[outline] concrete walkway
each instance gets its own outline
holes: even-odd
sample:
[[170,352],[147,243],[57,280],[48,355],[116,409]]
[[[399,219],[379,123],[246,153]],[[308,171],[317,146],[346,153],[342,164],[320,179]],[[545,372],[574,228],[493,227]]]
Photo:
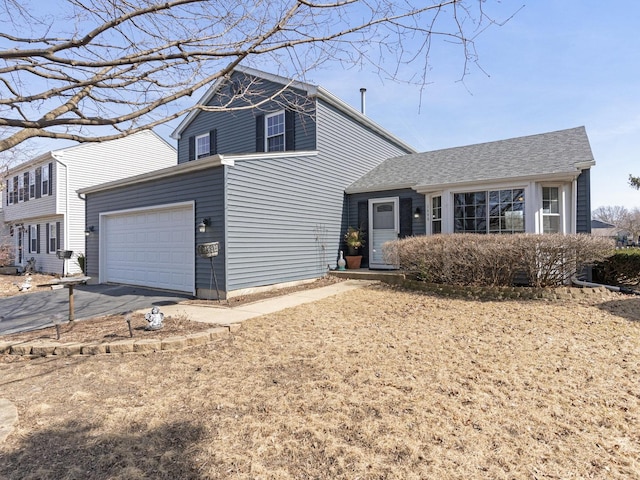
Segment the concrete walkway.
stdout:
[[[183,314],[193,321],[226,325],[239,323],[249,319],[272,313],[288,308],[312,302],[365,287],[378,282],[366,280],[348,280],[321,288],[305,290],[263,300],[233,308],[222,306],[211,306],[179,304],[162,305],[161,310],[166,316]],[[0,398],[0,443],[2,443],[13,430],[15,424],[18,420],[18,414],[16,406],[7,399]],[[140,311],[146,313],[148,309]]]
[[225,325],[242,322],[249,319],[272,313],[288,308],[312,302],[342,293],[362,288],[377,282],[365,280],[347,280],[342,282],[320,288],[305,290],[263,300],[232,308],[223,305],[194,305],[181,303],[161,307],[161,311],[167,316],[183,315],[194,321]]

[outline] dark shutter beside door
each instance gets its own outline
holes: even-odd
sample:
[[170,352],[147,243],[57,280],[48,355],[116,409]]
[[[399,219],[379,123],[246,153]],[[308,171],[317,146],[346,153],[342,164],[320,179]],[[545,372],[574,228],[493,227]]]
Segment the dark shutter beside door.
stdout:
[[410,198],[400,198],[400,202],[399,206],[400,210],[399,214],[400,214],[399,220],[400,226],[399,238],[404,238],[413,235],[412,226],[413,222],[412,199]]

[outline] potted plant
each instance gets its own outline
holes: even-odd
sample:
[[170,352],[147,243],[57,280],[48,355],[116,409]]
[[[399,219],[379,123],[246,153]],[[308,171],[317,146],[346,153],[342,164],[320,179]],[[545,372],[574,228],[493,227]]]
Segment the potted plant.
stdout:
[[344,240],[347,247],[348,253],[345,257],[348,269],[356,269],[360,268],[362,258],[361,249],[365,244],[363,231],[350,226],[344,236]]

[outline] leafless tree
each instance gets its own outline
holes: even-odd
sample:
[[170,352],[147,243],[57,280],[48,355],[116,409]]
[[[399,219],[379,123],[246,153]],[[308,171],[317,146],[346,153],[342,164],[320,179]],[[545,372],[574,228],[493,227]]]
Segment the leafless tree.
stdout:
[[619,229],[629,234],[630,240],[636,240],[640,234],[640,211],[637,207],[630,210],[622,206],[604,206],[598,208],[592,212],[592,218],[614,225]]
[[[58,0],[52,3],[29,0],[0,0],[0,128],[6,128],[0,139],[0,153],[30,138],[38,137],[90,141],[102,141],[117,138],[172,120],[197,107],[189,97],[201,88],[226,77],[239,64],[264,69],[302,80],[306,72],[329,60],[343,67],[373,65],[383,77],[426,84],[430,66],[429,59],[435,37],[459,44],[463,58],[462,75],[476,59],[474,41],[483,30],[498,23],[486,12],[492,2],[485,0],[224,0]],[[409,65],[412,74],[399,73]]]

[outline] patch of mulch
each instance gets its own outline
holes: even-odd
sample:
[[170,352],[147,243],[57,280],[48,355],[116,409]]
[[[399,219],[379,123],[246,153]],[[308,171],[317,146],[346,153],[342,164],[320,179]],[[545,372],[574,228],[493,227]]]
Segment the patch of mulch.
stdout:
[[[54,341],[64,343],[78,342],[83,343],[104,343],[131,338],[128,324],[124,315],[110,315],[91,319],[60,323],[59,328],[60,336],[59,340],[55,326],[32,331],[7,335],[0,337],[4,341],[12,342],[47,341]],[[190,334],[213,328],[215,325],[192,321],[183,316],[169,316],[164,318],[164,325],[162,329],[156,330],[146,330],[145,328],[148,324],[142,313],[134,313],[130,315],[131,330],[134,339],[157,339]]]
[[[42,274],[16,275],[4,275],[0,275],[0,297],[8,297],[18,295],[23,295],[40,291],[46,291],[51,290],[51,286],[49,284],[56,280],[58,277],[54,275]],[[21,287],[26,281],[27,277],[31,277],[31,287],[27,290],[21,292]]]

